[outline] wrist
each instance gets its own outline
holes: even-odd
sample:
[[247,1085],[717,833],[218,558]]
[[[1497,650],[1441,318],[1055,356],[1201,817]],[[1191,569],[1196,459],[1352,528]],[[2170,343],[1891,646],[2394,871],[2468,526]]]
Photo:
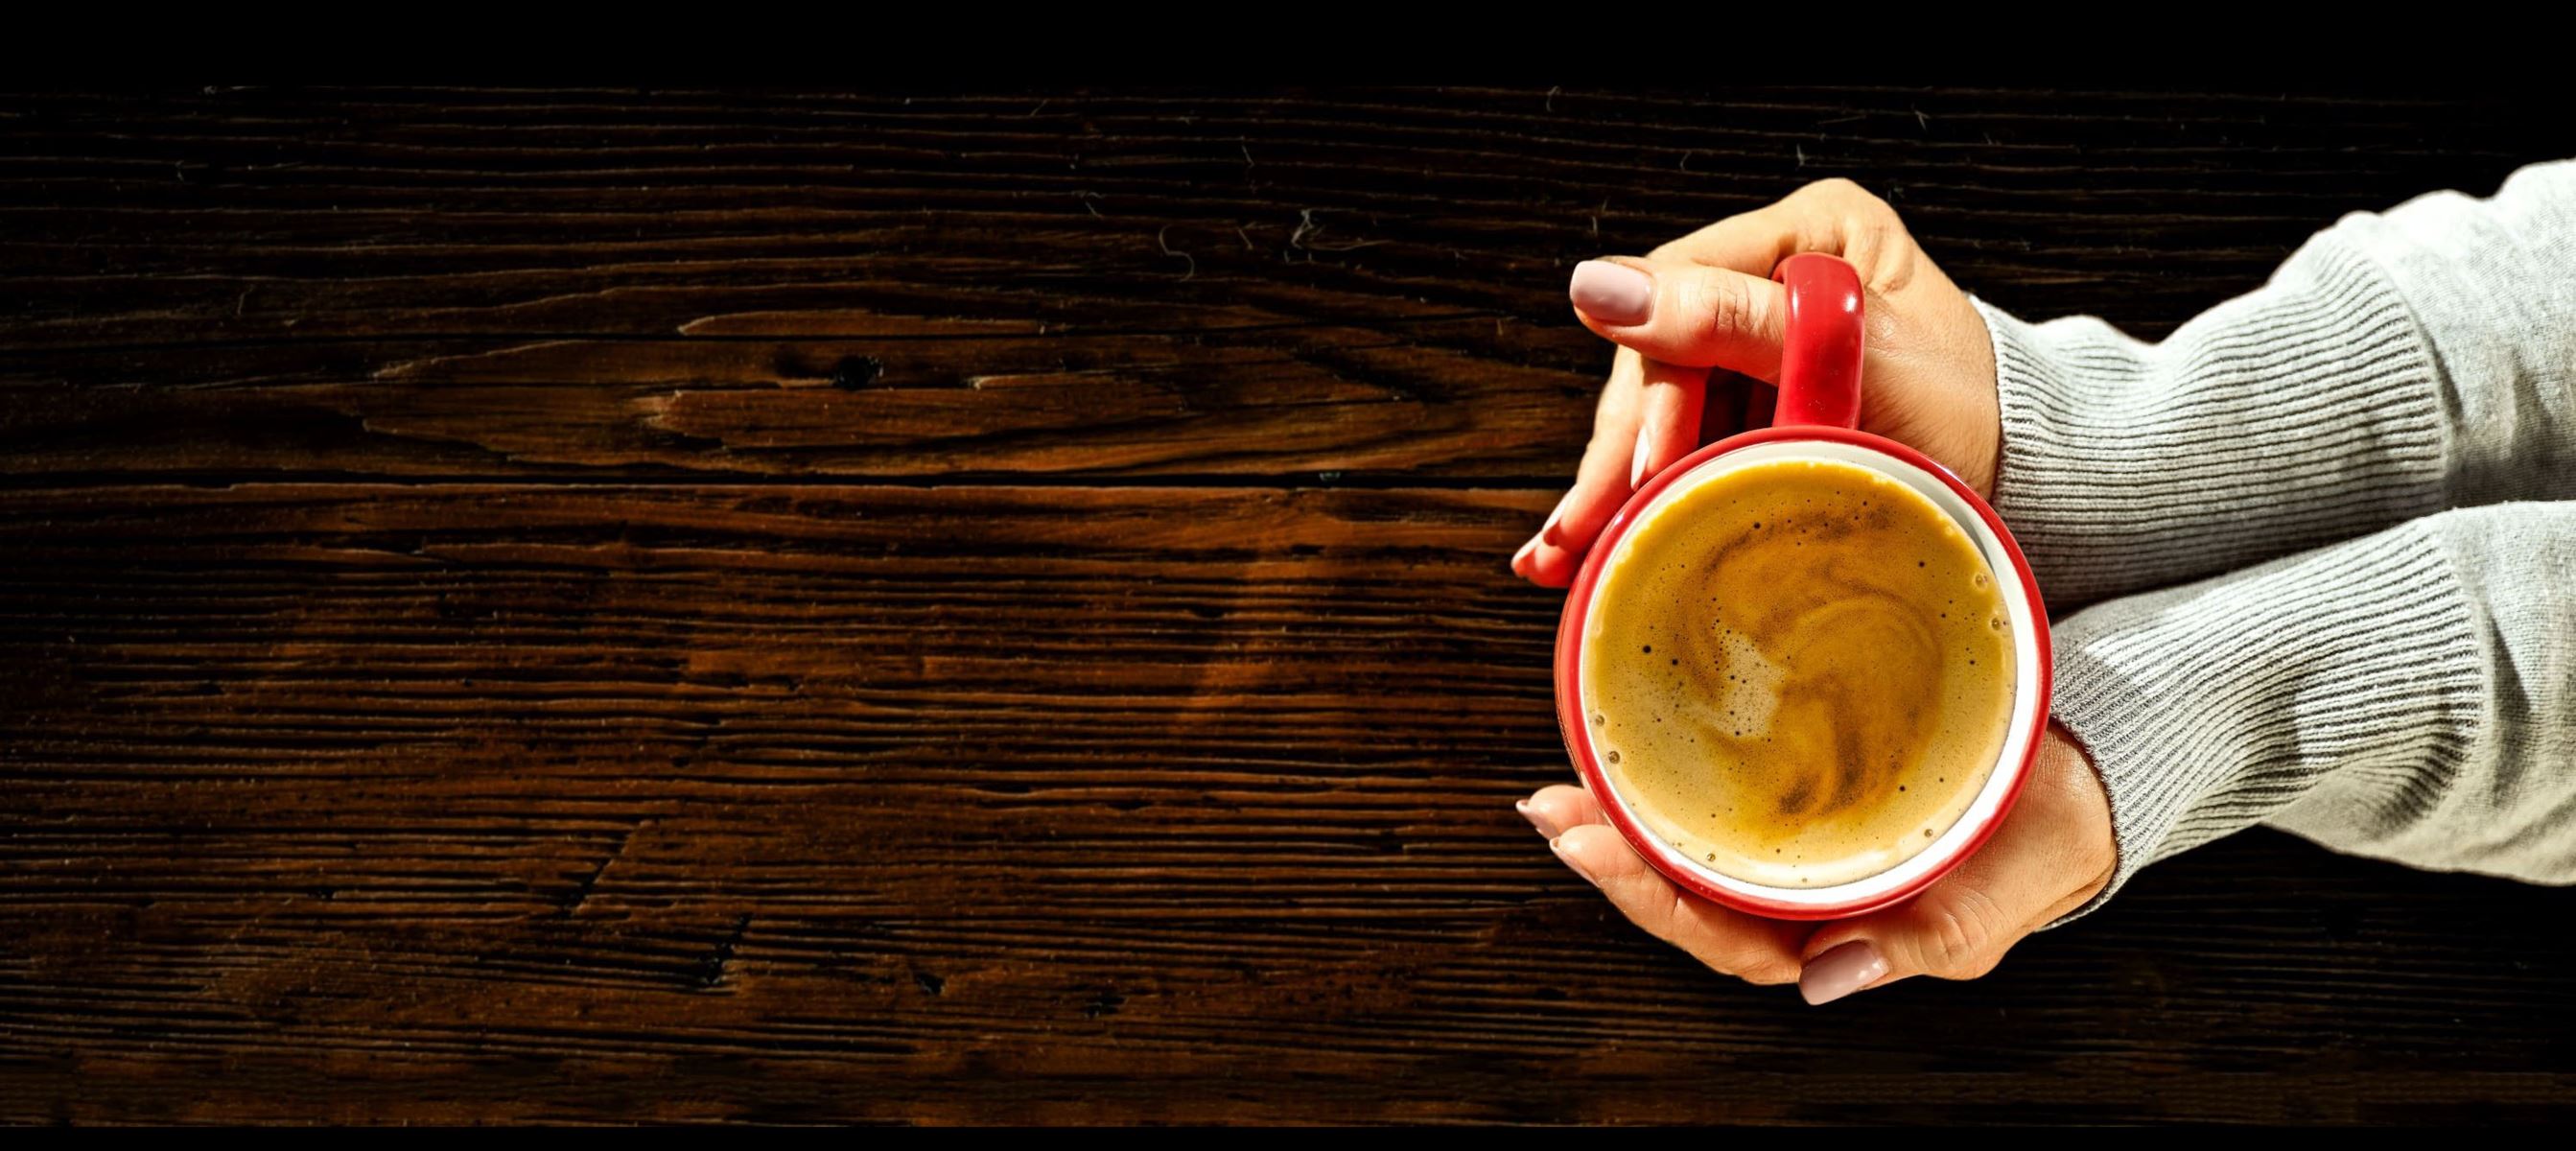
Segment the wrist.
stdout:
[[2041,774],[2034,782],[2060,791],[2074,829],[2067,874],[2081,877],[2064,902],[2059,913],[2092,903],[2104,892],[2118,872],[2119,849],[2106,786],[2090,756],[2072,733],[2052,718],[2043,737],[2038,764]]
[[2106,787],[2081,743],[2066,729],[2052,720],[2043,734],[2013,819],[2035,821],[2035,832],[2050,841],[2051,890],[2061,892],[2039,922],[2049,926],[2099,902],[2119,871],[2119,846]]
[[2481,705],[2477,631],[2455,573],[2430,528],[2422,522],[2211,580],[2102,604],[2064,619],[2054,630],[2054,717],[2098,774],[2118,848],[2111,879],[2076,914],[2107,901],[2138,870],[2162,858],[2266,820],[2305,799],[2344,766],[2435,763],[2454,756],[2457,733],[2474,728]]
[[1992,325],[1983,316],[1983,309],[1972,305],[1966,309],[1977,319],[1963,326],[1969,331],[1970,361],[1968,378],[1978,383],[1968,390],[1965,428],[1971,442],[1963,455],[1964,467],[1959,477],[1990,504],[1994,498],[2003,442],[1997,363]]

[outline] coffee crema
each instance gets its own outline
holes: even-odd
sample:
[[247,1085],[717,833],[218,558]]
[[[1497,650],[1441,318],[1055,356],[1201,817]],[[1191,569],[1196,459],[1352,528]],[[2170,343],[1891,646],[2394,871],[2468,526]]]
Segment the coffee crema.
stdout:
[[1717,475],[1664,501],[1624,537],[1607,563],[1587,625],[1580,692],[1595,752],[1618,792],[1652,832],[1712,870],[1761,886],[1810,889],[1861,880],[1904,863],[1958,821],[1984,785],[2005,741],[2015,695],[2013,629],[1994,576],[1972,539],[1922,493],[1862,466],[1816,459],[1755,462]]

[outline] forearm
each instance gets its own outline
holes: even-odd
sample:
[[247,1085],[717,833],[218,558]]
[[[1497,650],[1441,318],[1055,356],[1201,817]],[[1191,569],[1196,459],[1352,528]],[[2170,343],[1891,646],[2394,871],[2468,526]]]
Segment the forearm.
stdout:
[[2576,163],[2527,168],[2488,201],[2447,193],[2419,198],[2381,215],[2353,214],[2311,240],[2262,289],[2216,307],[2154,346],[2130,339],[2091,317],[2026,324],[1979,302],[1995,346],[2003,430],[1994,502],[2030,556],[2051,601],[2064,606],[2223,571],[2384,528],[2455,505],[2576,496]]
[[2250,825],[2269,824],[2340,850],[2435,869],[2476,871],[2543,883],[2576,882],[2576,504],[2515,503],[2439,514],[2368,537],[2190,586],[2100,605],[2064,621],[2057,633],[2057,718],[2086,746],[2110,799],[2121,861],[2096,906],[2146,864]]

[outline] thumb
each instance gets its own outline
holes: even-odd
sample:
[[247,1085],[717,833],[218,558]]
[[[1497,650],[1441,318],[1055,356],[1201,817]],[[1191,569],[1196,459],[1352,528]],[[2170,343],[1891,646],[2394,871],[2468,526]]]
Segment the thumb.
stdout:
[[1777,381],[1785,323],[1785,297],[1782,287],[1769,279],[1727,269],[1674,260],[1616,257],[1577,264],[1568,291],[1580,320],[1595,333],[1640,353],[1646,359],[1684,368],[1723,368],[1766,382]]
[[1919,975],[1950,979],[1973,979],[1992,969],[2011,945],[2029,932],[2034,916],[2015,909],[2010,900],[1952,877],[1898,907],[1834,925],[1813,937],[1806,951],[1800,982],[1801,995],[1811,1004],[1823,1004],[1861,990]]
[[1918,974],[1948,979],[1974,979],[1994,969],[2008,950],[2035,929],[2088,902],[2110,880],[2116,860],[2107,797],[2081,749],[2052,727],[2042,741],[2030,782],[1994,837],[1949,874],[1909,901],[1872,914],[1830,924],[1816,932],[1802,949],[1801,993],[1810,1004],[1818,1004]]

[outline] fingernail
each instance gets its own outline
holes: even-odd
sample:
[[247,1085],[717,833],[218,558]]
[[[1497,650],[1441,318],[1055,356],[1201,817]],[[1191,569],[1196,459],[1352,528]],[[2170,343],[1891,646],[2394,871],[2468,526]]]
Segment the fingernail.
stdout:
[[1809,1005],[1820,1005],[1847,996],[1868,986],[1887,974],[1888,965],[1872,944],[1864,940],[1838,946],[1818,956],[1805,966],[1799,981],[1801,995]]
[[1632,493],[1647,476],[1647,469],[1650,447],[1647,429],[1641,426],[1633,451],[1630,487]]
[[1515,807],[1542,835],[1552,840],[1561,834],[1561,830],[1549,820],[1527,799],[1516,801]]
[[1550,846],[1561,861],[1579,876],[1595,886],[1599,887],[1599,880],[1585,868],[1583,864],[1566,850],[1561,836],[1550,838]]
[[1510,569],[1516,572],[1520,570],[1528,558],[1539,544],[1539,540],[1534,537],[1522,545],[1511,558],[1509,565]]
[[1544,522],[1533,542],[1547,541],[1550,535],[1558,525],[1574,492],[1569,491],[1552,510]]
[[1653,298],[1653,280],[1648,274],[1620,264],[1596,260],[1579,263],[1574,270],[1569,285],[1569,297],[1574,306],[1595,319],[1605,323],[1624,326],[1644,322],[1651,313]]

